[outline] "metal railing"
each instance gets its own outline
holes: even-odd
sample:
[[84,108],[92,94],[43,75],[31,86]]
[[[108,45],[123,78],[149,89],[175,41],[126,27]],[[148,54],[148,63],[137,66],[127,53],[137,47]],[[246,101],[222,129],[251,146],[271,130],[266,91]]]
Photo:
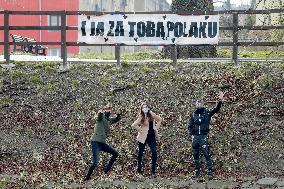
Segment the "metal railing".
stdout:
[[[174,14],[170,11],[141,12],[105,12],[83,11],[12,11],[6,10],[0,11],[0,15],[3,14],[4,16],[4,25],[0,26],[0,30],[4,30],[4,41],[0,43],[0,45],[4,45],[4,57],[7,63],[10,63],[10,45],[55,45],[61,45],[61,58],[63,62],[63,66],[66,66],[67,62],[67,46],[115,46],[115,57],[119,66],[120,62],[120,46],[128,46],[124,44],[89,44],[78,42],[70,42],[66,41],[66,34],[68,30],[78,30],[78,26],[67,26],[66,21],[67,15],[79,15],[83,14],[88,15],[119,14]],[[228,14],[233,15],[233,21],[232,26],[220,26],[218,30],[228,30],[233,31],[233,38],[231,42],[219,42],[217,46],[229,46],[233,47],[233,52],[232,59],[235,65],[238,65],[238,46],[277,46],[284,45],[284,41],[278,42],[254,42],[252,41],[240,42],[238,36],[239,31],[244,29],[251,30],[261,30],[280,29],[284,29],[284,26],[239,26],[239,14],[264,14],[279,13],[284,12],[284,9],[270,9],[268,10],[237,10],[221,11],[201,12],[203,11],[186,12],[178,13],[181,15],[205,15]],[[60,30],[61,34],[61,42],[44,41],[46,42],[36,42],[32,43],[28,42],[9,42],[9,34],[10,30]],[[59,15],[61,18],[61,26],[10,26],[9,19],[10,15]],[[173,61],[174,66],[177,62],[177,45],[169,45],[173,47],[171,56]],[[146,45],[146,44],[142,46],[157,46],[155,45]]]

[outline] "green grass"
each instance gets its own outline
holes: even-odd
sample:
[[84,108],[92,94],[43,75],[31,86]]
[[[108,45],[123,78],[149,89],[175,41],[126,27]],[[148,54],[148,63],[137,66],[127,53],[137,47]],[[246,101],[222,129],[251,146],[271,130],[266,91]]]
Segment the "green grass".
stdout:
[[3,96],[5,97],[0,97],[0,107],[8,105],[13,102],[11,100],[9,97],[7,97]]
[[30,78],[31,82],[38,85],[42,85],[43,83],[43,81],[39,73],[34,73]]
[[56,92],[54,91],[58,90],[58,84],[54,83],[49,83],[46,87],[47,92],[51,93],[52,92]]
[[157,76],[162,79],[167,80],[171,78],[176,75],[176,69],[175,71],[174,67],[168,66],[170,67],[166,67],[162,69],[157,72]]
[[108,60],[112,60],[114,59],[114,55],[110,54],[94,54],[86,53],[84,54],[78,55],[77,58],[84,59],[101,59]]
[[148,67],[144,66],[143,69],[142,69],[145,74],[147,74],[152,70]]
[[[284,52],[278,51],[239,51],[238,56],[241,58],[284,58]],[[230,49],[218,49],[217,53],[218,55],[218,57],[225,58],[231,58],[233,53],[234,52]]]
[[72,80],[72,88],[77,88],[79,84],[79,81],[75,79],[76,80]]
[[[138,61],[141,60],[155,60],[164,59],[161,52],[153,50],[154,51],[148,51],[129,53],[121,54],[121,59],[125,61],[130,60]],[[238,56],[241,58],[284,58],[284,52],[278,51],[239,51]],[[115,59],[113,54],[83,54],[76,57],[83,59],[98,59],[111,60]],[[223,58],[231,58],[233,53],[234,52],[230,49],[218,49],[217,51],[218,57]]]
[[263,89],[267,88],[272,86],[276,79],[271,75],[263,73],[262,75],[257,78],[257,82],[258,86],[259,87]]
[[145,51],[141,52],[129,53],[123,54],[122,53],[121,58],[127,60],[149,60],[162,59],[161,53],[157,51],[146,51],[144,52]]
[[[161,53],[157,51],[153,50],[154,51],[147,51],[139,52],[129,53],[121,54],[121,59],[124,60],[145,60],[158,59],[162,59]],[[84,59],[98,59],[111,60],[115,59],[114,55],[112,54],[93,54],[85,53],[87,54],[82,54],[77,56],[77,58]]]
[[10,75],[13,80],[19,80],[24,79],[28,77],[28,74],[20,70],[11,70]]
[[[121,54],[122,65],[123,63],[124,65],[124,61],[126,62],[132,60],[132,61],[147,60],[159,60],[164,59],[161,52],[160,52],[156,50],[147,50],[149,51],[144,51],[131,53],[127,53]],[[241,58],[284,58],[284,52],[280,51],[274,51],[270,50],[272,51],[239,51],[238,55],[240,59]],[[86,54],[81,54],[77,56],[76,57],[80,59],[94,59],[113,60],[115,59],[114,54],[96,54],[84,53]],[[45,67],[47,68],[47,71],[51,73],[54,72],[61,63],[59,62],[41,62],[37,63],[34,63],[38,69]],[[217,56],[221,58],[232,58],[233,53],[232,49],[225,49],[217,48]],[[29,63],[15,62],[16,65],[21,66],[27,65],[31,63]]]
[[110,81],[110,76],[106,74],[104,75],[100,78],[101,85],[102,83],[103,85],[109,83]]
[[56,92],[59,88],[59,84],[57,83],[50,83],[46,84],[42,83],[38,83],[37,85],[36,83],[36,91],[39,93],[45,94],[52,93]]

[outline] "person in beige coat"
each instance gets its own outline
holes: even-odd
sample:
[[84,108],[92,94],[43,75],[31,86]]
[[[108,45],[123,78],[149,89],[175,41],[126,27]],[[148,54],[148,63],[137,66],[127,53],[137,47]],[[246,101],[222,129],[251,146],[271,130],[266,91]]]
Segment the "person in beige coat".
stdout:
[[138,133],[137,138],[138,144],[137,165],[137,174],[141,176],[142,174],[142,159],[143,153],[146,145],[147,143],[150,148],[151,152],[152,156],[151,155],[152,162],[151,173],[153,177],[156,177],[157,152],[157,140],[159,140],[159,138],[158,131],[162,121],[162,118],[151,111],[149,106],[146,102],[142,103],[142,104],[138,113],[138,117],[136,121],[132,124],[132,128],[136,129]]

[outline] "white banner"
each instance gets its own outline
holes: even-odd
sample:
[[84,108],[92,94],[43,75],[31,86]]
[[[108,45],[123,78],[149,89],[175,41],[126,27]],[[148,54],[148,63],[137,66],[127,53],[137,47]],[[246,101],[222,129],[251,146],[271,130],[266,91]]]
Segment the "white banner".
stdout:
[[116,44],[139,45],[167,45],[172,44],[183,45],[214,44],[218,44],[219,28],[219,15],[196,15],[154,14],[131,14],[127,15],[117,14],[108,14],[100,16],[93,16],[79,15],[78,33],[79,32],[78,42],[83,42],[89,44]]

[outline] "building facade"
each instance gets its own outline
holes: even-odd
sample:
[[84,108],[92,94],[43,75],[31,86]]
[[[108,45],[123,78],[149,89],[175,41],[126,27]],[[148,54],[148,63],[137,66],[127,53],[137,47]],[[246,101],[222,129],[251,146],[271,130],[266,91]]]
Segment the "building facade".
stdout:
[[139,1],[136,1],[135,4],[135,11],[166,11],[170,10],[170,6],[166,0],[143,0]]
[[[57,11],[55,10],[78,11],[79,9],[79,0],[60,0],[60,2],[57,0],[0,0],[0,10],[30,11]],[[15,26],[61,26],[61,21],[60,16],[52,15],[10,15],[10,25]],[[33,38],[40,42],[61,42],[61,31],[37,30],[21,30],[15,31],[15,30],[10,32],[10,34],[14,34],[21,35],[25,37]],[[67,31],[67,35],[66,37],[68,42],[77,42],[78,36],[78,31]],[[69,15],[67,17],[67,26],[78,26],[78,15],[73,16]],[[56,46],[48,46],[48,55],[60,56],[60,46]],[[67,47],[67,51],[68,55],[75,55],[79,53],[79,47]],[[0,40],[4,42],[3,35],[3,30],[0,30]],[[0,16],[0,25],[3,25],[3,16]],[[0,52],[3,52],[4,47],[0,45]]]

